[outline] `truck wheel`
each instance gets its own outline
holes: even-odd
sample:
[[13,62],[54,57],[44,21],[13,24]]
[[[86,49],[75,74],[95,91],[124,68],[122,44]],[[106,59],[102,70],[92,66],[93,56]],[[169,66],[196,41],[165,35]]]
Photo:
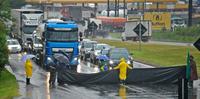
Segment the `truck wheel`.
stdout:
[[83,56],[81,54],[81,60],[83,60]]
[[90,57],[90,62],[93,63],[93,61]]
[[122,37],[121,40],[123,41],[127,41]]

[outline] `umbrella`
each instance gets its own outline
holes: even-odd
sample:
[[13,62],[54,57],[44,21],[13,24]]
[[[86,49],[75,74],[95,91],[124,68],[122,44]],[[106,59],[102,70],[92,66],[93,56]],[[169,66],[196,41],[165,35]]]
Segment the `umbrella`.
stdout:
[[69,64],[69,58],[63,55],[57,54],[55,54],[54,57],[58,62],[66,64]]
[[24,62],[28,59],[34,58],[36,56],[34,55],[30,54],[26,54],[22,56],[21,61]]
[[96,59],[103,60],[109,60],[109,58],[105,55],[101,55],[96,57],[98,58]]

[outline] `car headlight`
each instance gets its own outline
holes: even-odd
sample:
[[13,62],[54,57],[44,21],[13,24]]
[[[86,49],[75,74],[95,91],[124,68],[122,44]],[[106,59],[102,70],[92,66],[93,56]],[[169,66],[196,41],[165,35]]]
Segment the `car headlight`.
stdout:
[[22,48],[19,46],[16,48],[19,50]]
[[108,62],[111,64],[115,63],[111,60]]
[[98,55],[98,52],[93,53],[96,55]]
[[47,64],[49,64],[53,63],[53,59],[52,61],[51,57],[47,57]]
[[127,63],[130,64],[132,63],[128,60]]
[[27,46],[29,44],[26,43],[23,45]]
[[9,47],[7,48],[10,50],[13,48]]
[[76,57],[73,59],[76,61],[79,59]]
[[49,57],[47,57],[47,61],[51,61],[53,60]]

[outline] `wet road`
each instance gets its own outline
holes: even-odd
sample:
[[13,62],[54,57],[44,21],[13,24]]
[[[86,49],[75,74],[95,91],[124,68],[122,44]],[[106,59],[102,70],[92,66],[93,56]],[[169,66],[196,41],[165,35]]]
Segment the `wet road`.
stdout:
[[[19,84],[19,88],[21,96],[20,97],[16,97],[13,99],[90,99],[88,98],[95,99],[178,99],[177,92],[177,86],[173,85],[166,85],[168,86],[160,85],[146,85],[142,84],[124,85],[117,85],[119,84],[111,85],[70,85],[66,84],[63,86],[59,86],[56,82],[56,87],[54,88],[49,88],[48,79],[49,81],[49,73],[45,71],[41,68],[35,64],[33,66],[33,75],[31,79],[31,85],[26,86],[25,80],[25,76],[24,67],[22,62],[20,62],[21,56],[21,54],[11,54],[9,58],[10,64]],[[82,62],[80,66],[78,67],[78,71],[84,73],[93,73],[98,72],[98,68],[97,68],[89,63],[85,62],[87,63]],[[143,65],[138,63],[138,67],[143,67],[141,66]],[[192,99],[197,99],[195,98],[189,98]],[[136,64],[135,67],[137,66]]]

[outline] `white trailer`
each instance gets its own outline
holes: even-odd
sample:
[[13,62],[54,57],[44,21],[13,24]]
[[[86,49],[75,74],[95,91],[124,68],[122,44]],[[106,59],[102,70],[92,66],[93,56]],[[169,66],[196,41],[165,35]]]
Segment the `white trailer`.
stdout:
[[23,48],[27,48],[28,43],[33,41],[32,36],[33,32],[40,23],[42,22],[43,18],[43,11],[35,9],[12,9],[11,15],[12,13],[12,17],[15,21],[14,22],[13,33],[14,37],[18,39],[20,43],[23,47]]
[[[142,41],[147,41],[151,38],[152,32],[152,26],[151,21],[143,20],[139,21],[127,21],[125,24],[125,30],[122,34],[121,37],[122,41],[130,40],[137,41],[139,40],[139,34],[141,31],[141,37]],[[140,24],[142,25],[139,25]]]

